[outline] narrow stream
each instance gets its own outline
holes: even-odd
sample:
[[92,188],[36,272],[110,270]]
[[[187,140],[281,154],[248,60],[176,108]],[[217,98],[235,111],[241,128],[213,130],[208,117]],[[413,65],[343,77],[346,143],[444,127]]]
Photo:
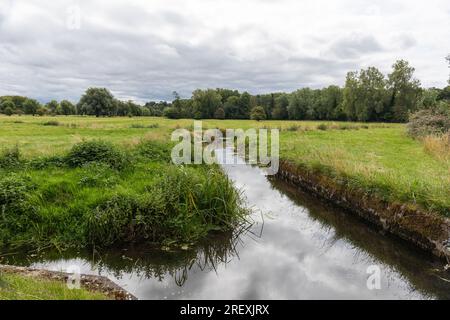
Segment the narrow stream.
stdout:
[[[229,234],[213,236],[193,249],[176,251],[165,251],[143,248],[118,249],[101,255],[82,253],[47,254],[33,257],[12,256],[8,262],[61,271],[76,264],[82,273],[99,274],[108,277],[141,299],[450,299],[450,274],[442,270],[444,264],[402,242],[383,234],[347,213],[334,209],[280,181],[264,177],[260,168],[241,163],[223,166],[228,175],[243,192],[249,205],[254,209],[251,217],[254,222],[248,230],[239,230]],[[374,270],[380,270],[380,287],[369,289],[367,282]]]

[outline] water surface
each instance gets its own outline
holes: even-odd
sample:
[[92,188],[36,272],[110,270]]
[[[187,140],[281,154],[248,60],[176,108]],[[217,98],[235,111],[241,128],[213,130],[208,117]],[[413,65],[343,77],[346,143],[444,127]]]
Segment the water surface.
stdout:
[[[251,218],[254,223],[246,230],[237,230],[229,234],[214,235],[196,247],[188,250],[168,251],[139,247],[113,250],[105,253],[52,253],[23,258],[18,255],[11,257],[9,262],[56,270],[62,270],[75,265],[84,273],[105,275],[141,299],[423,299],[450,299],[449,274],[443,271],[442,263],[406,244],[381,233],[375,228],[344,212],[334,209],[280,181],[265,177],[260,168],[249,166],[239,160],[239,164],[223,166],[228,175],[242,191],[253,211]],[[370,290],[367,285],[370,269],[374,266],[381,271],[380,288]]]

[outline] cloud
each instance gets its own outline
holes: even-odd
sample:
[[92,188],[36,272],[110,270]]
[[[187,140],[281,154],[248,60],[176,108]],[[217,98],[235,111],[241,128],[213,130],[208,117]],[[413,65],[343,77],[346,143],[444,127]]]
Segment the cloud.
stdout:
[[[140,101],[170,99],[174,89],[187,98],[195,88],[226,87],[257,93],[293,90],[303,86],[320,87],[332,84],[343,84],[346,71],[373,65],[386,73],[396,58],[407,58],[416,69],[418,76],[425,85],[444,86],[448,77],[444,58],[450,51],[440,39],[449,39],[449,2],[438,0],[434,6],[425,5],[419,1],[376,1],[369,7],[356,0],[348,0],[337,3],[333,1],[272,1],[250,0],[245,2],[220,0],[212,2],[204,0],[183,1],[179,0],[131,0],[91,1],[14,0],[1,2],[0,10],[0,94],[21,94],[44,100],[69,98],[75,102],[88,86],[103,86],[112,90],[118,97],[134,99]],[[74,8],[79,8],[80,18],[74,18]],[[74,28],[78,20],[80,29]]]
[[383,49],[379,42],[371,35],[364,35],[352,34],[352,35],[344,37],[340,39],[333,44],[330,49],[330,54],[335,56],[339,59],[354,59],[361,56],[365,54],[377,53],[383,51]]

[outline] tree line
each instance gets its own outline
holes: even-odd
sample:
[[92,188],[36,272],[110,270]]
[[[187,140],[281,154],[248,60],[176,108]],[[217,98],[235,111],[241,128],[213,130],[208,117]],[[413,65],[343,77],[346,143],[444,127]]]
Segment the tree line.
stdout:
[[42,115],[48,114],[61,115],[126,116],[164,116],[174,119],[184,118],[207,119],[249,119],[262,120],[267,119],[288,120],[322,120],[406,122],[409,114],[421,109],[433,108],[437,105],[448,107],[450,99],[450,85],[442,89],[436,88],[423,89],[419,81],[414,76],[414,69],[406,60],[398,60],[393,64],[391,72],[386,76],[374,67],[348,72],[343,88],[333,85],[320,89],[303,88],[290,93],[274,93],[254,95],[236,90],[220,88],[214,89],[196,89],[188,100],[181,98],[177,92],[173,92],[173,101],[148,102],[144,105],[137,104],[132,101],[122,101],[115,98],[110,91],[104,88],[88,88],[76,105],[64,99],[61,103],[53,100],[44,105],[33,99],[17,96],[8,96],[0,97],[0,113]]

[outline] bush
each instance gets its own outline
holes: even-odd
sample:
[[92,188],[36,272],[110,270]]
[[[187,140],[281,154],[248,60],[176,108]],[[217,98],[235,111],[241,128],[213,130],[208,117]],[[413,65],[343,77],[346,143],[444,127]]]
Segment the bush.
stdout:
[[79,167],[92,162],[106,163],[112,168],[119,170],[124,169],[129,163],[128,156],[121,150],[111,143],[98,140],[93,140],[91,141],[85,141],[73,146],[66,157],[66,163],[72,167]]
[[157,128],[160,126],[156,123],[155,123],[147,125],[136,123],[137,124],[132,124],[131,123],[130,128],[137,129],[149,128],[149,129],[153,128]]
[[260,106],[256,106],[258,107],[254,107],[251,111],[250,118],[257,121],[264,120],[266,119],[266,115],[265,110]]
[[0,156],[0,168],[11,168],[16,167],[22,164],[20,152],[18,145],[14,147],[9,149],[4,150]]
[[325,124],[321,124],[317,126],[318,131],[319,130],[323,130],[324,131],[328,129],[328,126]]
[[441,135],[446,133],[450,131],[450,113],[444,110],[437,110],[428,109],[424,110],[421,110],[411,115],[407,127],[409,135],[416,137],[423,137],[429,135]]
[[87,238],[89,243],[101,246],[108,246],[121,243],[146,241],[162,243],[181,242],[188,242],[197,240],[212,230],[229,230],[236,226],[237,222],[248,212],[241,207],[241,200],[239,192],[235,190],[231,182],[218,168],[210,169],[207,175],[195,170],[181,167],[169,167],[167,171],[154,183],[148,186],[143,194],[118,193],[101,200],[88,216],[87,231]]
[[59,126],[59,122],[55,120],[52,120],[42,123],[43,126]]
[[135,151],[136,155],[155,161],[170,162],[171,158],[171,145],[167,143],[163,142],[149,140],[145,140],[137,145]]
[[62,167],[66,164],[66,160],[64,156],[54,155],[56,156],[39,157],[31,159],[28,163],[28,166],[33,169],[42,169],[50,167]]
[[10,175],[0,178],[0,212],[1,216],[0,223],[0,243],[8,243],[14,234],[22,232],[32,225],[32,219],[35,212],[34,208],[29,201],[29,193],[34,187],[30,179],[26,177],[22,177],[16,174],[10,174]]
[[289,126],[285,129],[288,131],[297,131],[301,129],[301,126],[299,125],[294,124]]

